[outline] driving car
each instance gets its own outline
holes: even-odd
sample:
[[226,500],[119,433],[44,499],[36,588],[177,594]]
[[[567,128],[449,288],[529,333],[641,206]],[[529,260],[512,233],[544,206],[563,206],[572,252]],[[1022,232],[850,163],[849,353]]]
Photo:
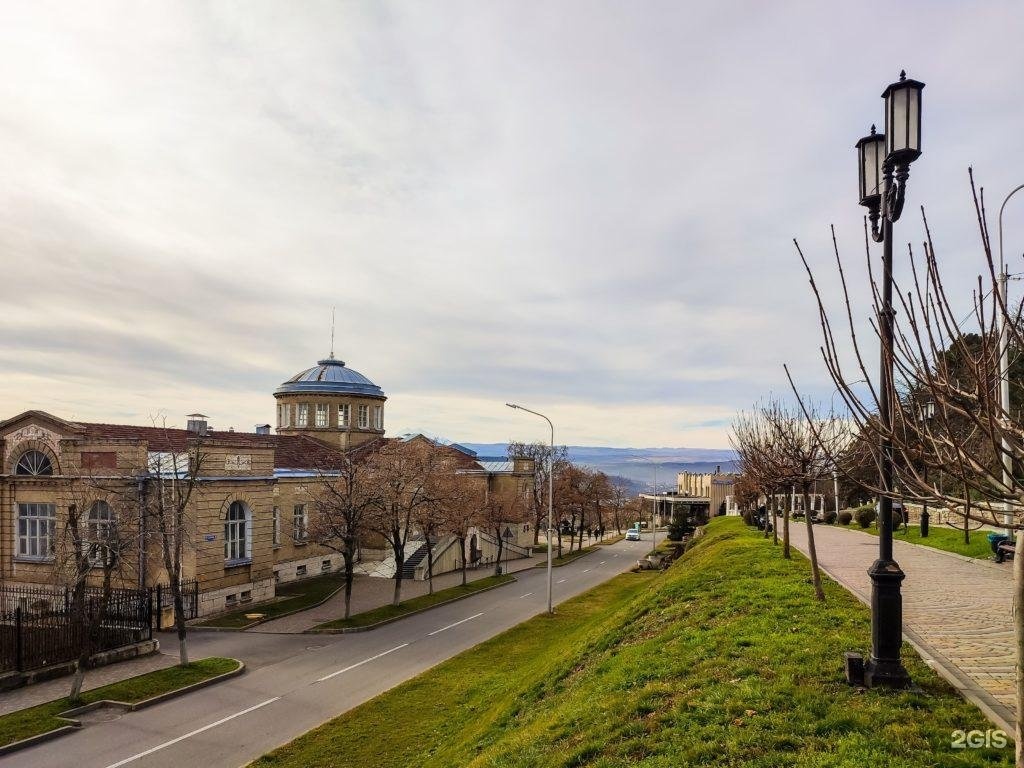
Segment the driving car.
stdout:
[[641,537],[639,530],[632,528],[626,531],[625,541],[639,541]]

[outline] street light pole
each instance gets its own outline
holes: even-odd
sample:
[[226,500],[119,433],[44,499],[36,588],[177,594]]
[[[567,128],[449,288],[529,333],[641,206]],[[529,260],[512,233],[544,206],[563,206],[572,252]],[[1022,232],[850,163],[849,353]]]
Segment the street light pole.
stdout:
[[871,134],[858,142],[860,204],[868,208],[872,240],[883,243],[882,304],[879,310],[880,359],[879,392],[880,453],[879,546],[878,558],[867,571],[871,580],[872,645],[870,658],[864,669],[864,682],[868,687],[881,686],[904,688],[910,684],[910,676],[901,662],[902,628],[902,606],[901,583],[906,576],[893,557],[893,447],[892,443],[894,392],[893,226],[902,213],[910,164],[921,155],[921,94],[925,83],[907,79],[905,72],[901,72],[899,81],[888,86],[882,94],[885,104],[885,134],[878,135],[872,125]]
[[548,417],[540,413],[516,404],[506,403],[509,408],[524,411],[544,419],[548,423],[550,430],[550,446],[548,458],[548,510],[547,545],[547,596],[548,614],[553,616],[553,561],[552,557],[553,517],[553,459],[555,442],[554,441],[554,425]]
[[656,552],[656,530],[657,526],[656,517],[658,510],[657,469],[657,463],[654,466],[654,506],[652,512],[652,553]]
[[[1000,208],[998,221],[999,231],[999,275],[998,280],[999,302],[1001,306],[997,307],[997,317],[999,324],[999,356],[1000,403],[1004,416],[1004,434],[1001,443],[1004,488],[1008,491],[1012,482],[1012,457],[1010,445],[1005,436],[1005,422],[1010,412],[1008,337],[1005,319],[1007,308],[1007,291],[1008,275],[1005,264],[1003,250],[1003,212],[1011,197],[1017,192],[1024,188],[1024,183],[1011,191],[1004,200]],[[1004,502],[1004,522],[1007,536],[1013,537],[1013,519],[1009,502]]]

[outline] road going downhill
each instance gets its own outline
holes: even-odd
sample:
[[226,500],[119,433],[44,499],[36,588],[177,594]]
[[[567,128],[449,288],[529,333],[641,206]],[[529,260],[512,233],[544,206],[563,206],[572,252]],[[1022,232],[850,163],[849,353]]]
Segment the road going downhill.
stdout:
[[[0,766],[30,766],[40,768],[118,768],[122,766],[236,768],[328,720],[417,675],[443,661],[545,610],[546,606],[546,571],[541,567],[517,573],[517,582],[406,618],[369,632],[343,635],[254,635],[246,633],[193,634],[192,647],[204,655],[227,655],[243,659],[250,666],[246,675],[139,712],[116,715],[114,710],[103,710],[79,732],[0,759]],[[554,600],[560,603],[629,569],[651,546],[646,542],[623,542],[603,547],[554,571]]]

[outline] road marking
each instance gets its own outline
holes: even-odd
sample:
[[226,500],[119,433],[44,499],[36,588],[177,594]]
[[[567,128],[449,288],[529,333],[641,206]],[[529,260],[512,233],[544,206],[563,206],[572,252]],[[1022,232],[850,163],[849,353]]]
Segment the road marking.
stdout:
[[403,644],[356,663],[318,679],[317,682],[322,682],[351,670],[408,646],[410,643],[403,643]]
[[582,573],[586,573],[590,571],[591,569],[588,568],[588,569],[583,570]]
[[616,553],[612,555],[614,556],[612,557],[617,557],[619,556],[618,553]]
[[599,565],[602,565],[606,563],[608,561],[601,561],[600,560]]
[[217,721],[144,751],[125,759],[107,766],[107,768],[117,768],[147,756],[167,747],[171,746],[186,739],[199,734],[270,704],[280,699],[282,697],[274,697],[241,711],[223,718]]
[[520,596],[520,599],[530,596],[534,593],[533,592],[529,592],[525,594]]
[[429,633],[428,632],[428,636],[432,636],[469,621],[483,615],[483,612],[474,614],[474,615],[453,623]]
[[567,580],[563,578],[556,582],[558,584],[560,584],[566,581]]

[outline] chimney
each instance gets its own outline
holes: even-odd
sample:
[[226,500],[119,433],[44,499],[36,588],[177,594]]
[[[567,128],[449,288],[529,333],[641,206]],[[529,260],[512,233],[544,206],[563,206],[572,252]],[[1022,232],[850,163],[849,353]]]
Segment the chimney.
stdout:
[[271,431],[271,424],[263,424],[261,425],[255,425],[255,433],[258,435],[270,435]]
[[206,436],[208,429],[208,417],[202,414],[195,413],[187,415],[187,431],[200,436]]

